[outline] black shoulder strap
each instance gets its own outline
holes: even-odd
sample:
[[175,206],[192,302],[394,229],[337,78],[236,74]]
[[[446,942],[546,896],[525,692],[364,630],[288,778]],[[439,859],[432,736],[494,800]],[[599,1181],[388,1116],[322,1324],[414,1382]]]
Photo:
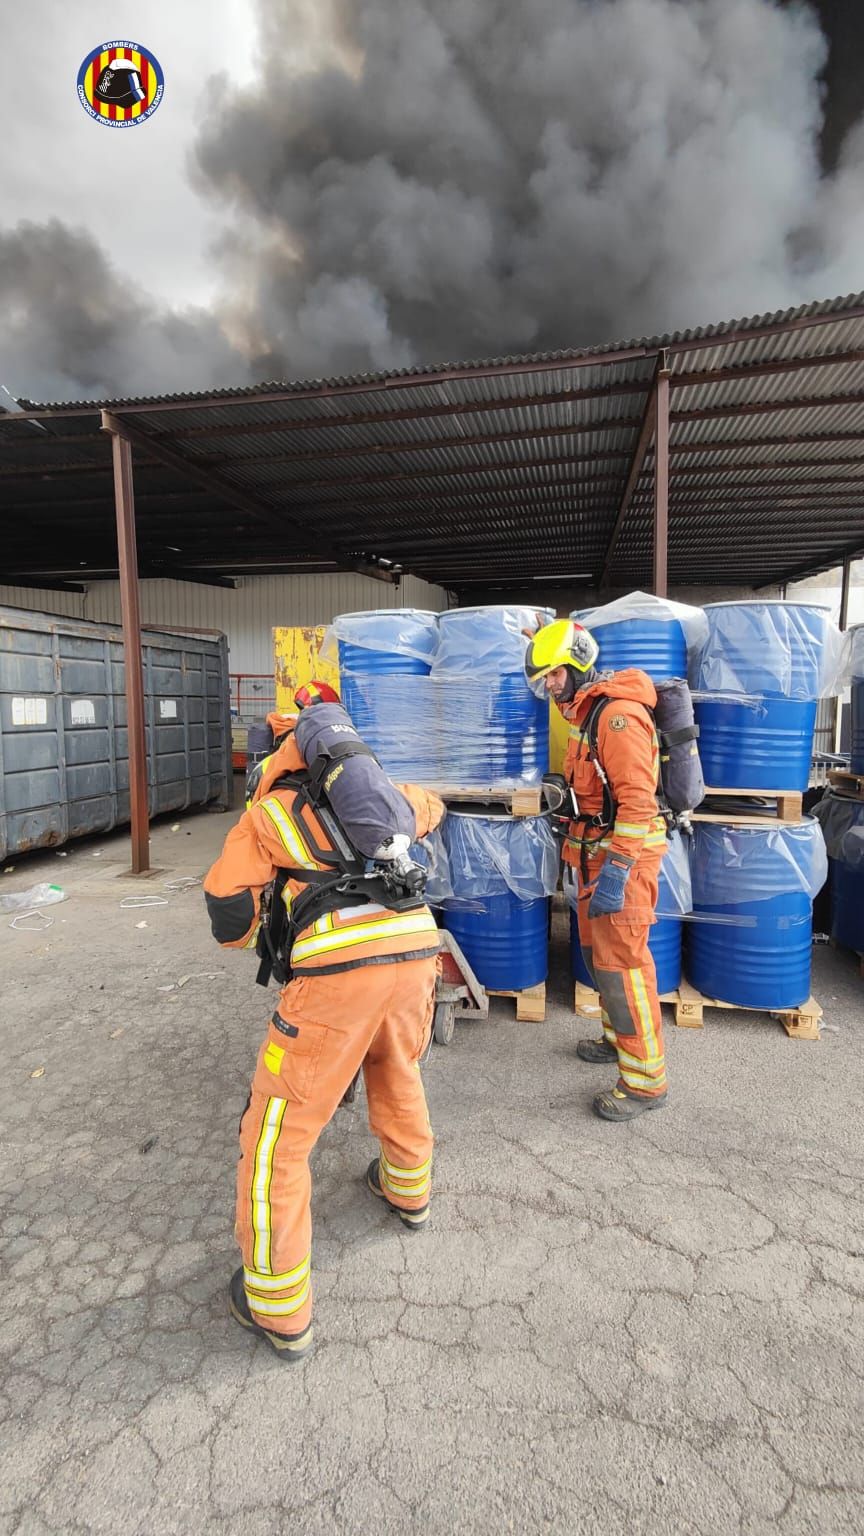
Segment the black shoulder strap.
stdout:
[[592,705],[586,718],[582,731],[583,738],[587,739],[590,757],[596,762],[597,760],[599,725],[600,718],[606,707],[613,702],[610,696],[601,695]]

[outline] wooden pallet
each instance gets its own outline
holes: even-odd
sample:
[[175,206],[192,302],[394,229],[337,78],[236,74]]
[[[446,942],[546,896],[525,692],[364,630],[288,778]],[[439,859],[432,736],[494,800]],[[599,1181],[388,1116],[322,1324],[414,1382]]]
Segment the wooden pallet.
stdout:
[[513,817],[539,816],[542,809],[542,792],[540,786],[531,786],[507,789],[494,787],[430,784],[423,786],[430,789],[446,802],[462,802],[502,806]]
[[544,982],[533,987],[521,990],[501,990],[487,989],[487,995],[494,997],[513,997],[516,1001],[516,1017],[518,1022],[544,1022],[546,1009],[546,987]]
[[851,798],[864,799],[864,775],[857,774],[844,770],[831,770],[828,774],[829,781],[832,786],[842,791],[843,794]]
[[802,805],[802,792],[793,792],[784,790],[711,788],[705,787],[705,798],[728,798],[747,801],[754,800],[774,802],[764,807],[761,814],[744,812],[732,810],[727,814],[699,809],[691,814],[690,821],[745,826],[749,825],[764,826],[766,821],[772,819],[785,823],[795,823],[803,820]]
[[[717,1008],[733,1011],[767,1013],[780,1020],[788,1037],[818,1041],[820,1037],[819,1023],[823,1013],[820,1005],[811,997],[797,1009],[784,1011],[752,1008],[705,996],[684,980],[674,992],[661,995],[660,1000],[673,1007],[675,1023],[678,1027],[696,1029],[704,1027],[704,1009]],[[575,983],[574,1010],[591,1017],[599,1014],[599,998],[597,993],[580,983]]]

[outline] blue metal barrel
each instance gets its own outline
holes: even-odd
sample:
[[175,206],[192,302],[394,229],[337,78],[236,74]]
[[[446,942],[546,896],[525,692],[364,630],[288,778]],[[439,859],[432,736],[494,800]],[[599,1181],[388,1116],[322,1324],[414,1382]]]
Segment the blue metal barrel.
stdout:
[[864,774],[864,625],[856,625],[850,632],[852,639],[851,723],[850,750],[850,768],[853,773]]
[[[663,865],[661,864],[658,886],[657,919],[649,931],[649,948],[655,964],[659,994],[671,993],[680,986],[682,966],[682,920],[668,914],[679,910],[665,878]],[[570,909],[570,945],[571,969],[574,979],[588,986],[594,985],[583,959],[579,940],[577,914]]]
[[828,814],[822,823],[829,851],[830,907],[832,911],[832,936],[838,944],[864,955],[864,862],[861,858],[861,843],[864,838],[864,800],[854,800],[835,792],[825,796],[818,810],[827,809]]
[[[431,674],[442,683],[441,707],[446,721],[447,761],[444,780],[473,787],[540,781],[549,764],[549,710],[547,702],[536,698],[526,684],[523,666],[526,639],[522,628],[537,628],[536,611],[503,605],[448,610],[439,614],[439,644]],[[549,622],[554,616],[551,611],[540,613],[541,622]]]
[[409,609],[387,609],[340,616],[335,622],[349,629],[353,639],[338,641],[341,700],[362,738],[374,751],[385,768],[394,777],[432,781],[440,776],[440,764],[434,748],[435,733],[428,718],[428,701],[419,696],[411,680],[429,674],[437,639],[437,614]]
[[[687,650],[684,632],[678,619],[662,620],[640,617],[610,623],[592,622],[590,629],[599,646],[598,667],[602,670],[622,670],[628,668],[638,668],[644,671],[656,682],[676,677],[687,678]],[[581,613],[576,611],[569,616],[577,622],[586,623]]]
[[706,785],[718,788],[805,790],[808,784],[824,647],[830,618],[829,609],[804,604],[740,602],[707,605],[708,636],[701,660],[697,691],[716,696],[696,702],[696,719],[700,729],[699,750]]
[[704,995],[747,1007],[774,1009],[797,1007],[809,997],[812,935],[812,897],[805,887],[807,871],[825,857],[820,827],[813,820],[794,825],[774,823],[763,828],[699,823],[691,845],[694,921],[690,922],[684,968],[689,981]]
[[455,900],[443,901],[443,926],[453,934],[481,983],[490,990],[520,990],[537,985],[546,979],[548,965],[549,897],[521,900],[491,865],[485,870],[479,870],[476,843],[471,833],[470,821],[485,821],[500,844],[502,861],[506,859],[510,837],[524,837],[525,826],[505,817],[474,818],[470,813],[450,812],[441,829],[450,864],[450,878]]

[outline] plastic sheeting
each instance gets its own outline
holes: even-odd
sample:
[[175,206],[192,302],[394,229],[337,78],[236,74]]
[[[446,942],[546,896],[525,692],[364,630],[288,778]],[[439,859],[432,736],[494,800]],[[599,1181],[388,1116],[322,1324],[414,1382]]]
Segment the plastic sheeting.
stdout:
[[643,621],[651,623],[678,623],[684,633],[690,669],[697,665],[708,636],[708,623],[703,609],[675,602],[636,590],[606,604],[589,609],[573,611],[569,617],[589,629],[627,621]]
[[[813,814],[820,824],[829,857],[846,862],[844,851],[847,835],[859,830],[864,837],[864,802],[846,797],[829,790],[813,808]],[[857,864],[856,839],[850,838],[848,848],[853,860]]]
[[693,904],[695,908],[743,905],[801,892],[813,899],[824,884],[828,873],[826,846],[819,823],[811,818],[799,824],[775,824],[760,828],[704,823],[695,825],[690,854]]
[[513,673],[524,674],[524,657],[529,637],[554,619],[554,610],[512,605],[490,606],[447,610],[439,615],[438,646],[432,662],[432,676],[498,677]]
[[434,785],[506,789],[539,784],[549,763],[549,710],[538,705],[519,677],[456,679],[433,676],[381,676],[356,674],[343,689],[345,703],[361,736],[372,748],[391,777]]
[[559,867],[559,844],[546,817],[498,817],[451,811],[439,830],[412,847],[412,855],[428,869],[426,899],[436,906],[444,903],[464,905],[469,909],[482,910],[484,899],[509,892],[523,902],[550,896],[557,887]]
[[850,651],[849,672],[853,680],[864,680],[864,624],[859,624],[851,628],[848,632],[848,638]]
[[409,656],[430,666],[438,641],[438,615],[428,611],[406,608],[377,610],[337,615],[327,630],[322,642],[320,654],[323,659],[334,664],[340,663],[339,642],[366,650]]
[[707,694],[769,696],[806,701],[835,695],[844,688],[849,666],[849,641],[831,620],[829,609],[803,604],[772,602],[737,602],[708,605],[705,610],[709,630],[698,670],[697,691]]
[[[668,833],[667,846],[660,868],[658,898],[654,916],[678,918],[691,913],[693,904],[690,859],[687,841],[676,829]],[[566,901],[572,910],[578,910],[578,883],[574,869],[569,865],[564,865],[562,877],[562,885]]]

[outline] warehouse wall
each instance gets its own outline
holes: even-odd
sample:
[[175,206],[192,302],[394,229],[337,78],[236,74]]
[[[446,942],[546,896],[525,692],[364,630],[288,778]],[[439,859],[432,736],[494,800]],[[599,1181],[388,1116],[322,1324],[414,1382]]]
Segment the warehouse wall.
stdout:
[[[563,616],[576,609],[585,609],[611,601],[632,589],[611,588],[600,591],[582,586],[559,587],[543,582],[532,582],[524,584],[514,583],[512,588],[491,593],[486,589],[479,588],[463,593],[464,604],[491,602],[500,603],[515,602],[554,609],[558,616]],[[724,587],[691,586],[670,588],[669,598],[696,606],[724,600],[746,600],[750,597],[767,599],[780,596],[780,587],[765,588],[756,593],[744,586]]]
[[[223,631],[229,638],[231,672],[272,674],[274,669],[272,631],[273,627],[324,624],[341,612],[388,607],[410,606],[438,611],[447,606],[447,596],[443,589],[407,575],[399,588],[355,573],[332,575],[246,577],[235,590],[167,580],[146,580],[141,583],[142,623]],[[0,586],[0,604],[113,623],[121,622],[119,582],[93,583],[84,595],[20,587]]]

